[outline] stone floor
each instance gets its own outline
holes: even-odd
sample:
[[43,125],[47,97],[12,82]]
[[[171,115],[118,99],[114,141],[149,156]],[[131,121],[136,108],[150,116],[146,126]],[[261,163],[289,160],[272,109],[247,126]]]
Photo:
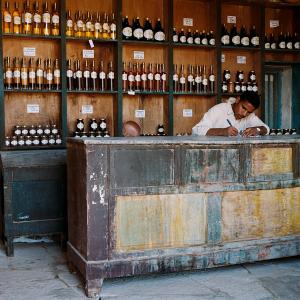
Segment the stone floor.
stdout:
[[[281,299],[300,300],[300,257],[286,259],[214,269],[203,271],[150,276],[123,279],[105,280],[101,296],[101,300],[154,300],[158,299],[167,300],[222,299],[262,300]],[[76,274],[70,274],[67,268],[65,255],[55,243],[38,243],[34,244],[16,244],[14,257],[7,258],[0,244],[0,300],[46,300],[51,299],[62,300],[73,299],[71,300],[87,299],[84,295],[81,282]]]

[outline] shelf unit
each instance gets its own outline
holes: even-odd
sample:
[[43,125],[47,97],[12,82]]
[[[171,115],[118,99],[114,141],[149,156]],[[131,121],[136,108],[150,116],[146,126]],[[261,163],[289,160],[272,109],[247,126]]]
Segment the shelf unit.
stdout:
[[[221,88],[223,70],[229,68],[233,77],[237,70],[243,70],[246,77],[251,69],[256,70],[259,93],[264,100],[264,64],[288,64],[297,65],[300,61],[300,50],[264,50],[264,34],[273,32],[277,34],[280,30],[300,33],[300,22],[298,16],[300,12],[300,6],[286,4],[257,1],[183,0],[151,0],[144,2],[136,0],[109,0],[104,2],[87,0],[63,0],[56,1],[60,10],[60,36],[46,36],[1,34],[0,65],[0,126],[1,148],[6,150],[4,143],[4,139],[18,123],[29,125],[39,122],[46,123],[53,121],[61,128],[63,143],[62,148],[66,146],[66,138],[72,134],[77,118],[106,118],[109,130],[113,136],[120,136],[122,132],[122,122],[128,120],[134,120],[141,125],[143,133],[155,133],[157,124],[164,124],[168,135],[192,131],[191,129],[208,109],[230,95],[222,93]],[[82,59],[82,49],[90,49],[89,38],[67,37],[65,31],[66,13],[69,8],[73,17],[76,10],[115,13],[117,24],[117,40],[93,39],[96,64],[103,59],[106,69],[109,61],[113,61],[113,66],[115,73],[115,84],[114,91],[66,91],[66,59]],[[3,58],[7,56],[22,56],[23,47],[36,47],[36,58],[59,57],[61,66],[61,90],[54,91],[42,90],[4,90],[3,77]],[[122,62],[133,61],[133,51],[144,51],[144,63],[164,63],[168,77],[166,92],[136,92],[132,95],[122,92]],[[184,63],[186,72],[188,64],[204,64],[208,67],[213,64],[215,76],[215,92],[197,94],[173,92],[173,63],[179,65]],[[122,40],[122,18],[127,14],[130,20],[138,15],[142,22],[147,16],[153,21],[160,16],[167,40],[162,42]],[[260,47],[223,47],[220,42],[220,28],[222,23],[227,23],[227,16],[236,16],[236,23],[239,30],[241,25],[245,25],[247,30],[254,24],[260,36]],[[191,45],[172,42],[173,27],[186,29],[214,30],[216,42],[215,46]],[[26,113],[26,106],[29,102],[39,104],[41,113],[35,115]],[[93,114],[83,114],[81,111],[82,105],[93,105]],[[280,26],[272,30],[268,25],[271,19],[278,19]],[[183,18],[193,18],[193,27],[183,26]],[[135,110],[145,110],[145,118],[135,118]],[[237,64],[237,55],[246,57],[246,64]],[[187,117],[182,114],[187,109],[193,112]],[[11,11],[15,1],[9,0]],[[51,6],[56,0],[52,0],[47,2]],[[5,1],[1,1],[2,10]],[[263,118],[263,109],[259,113]],[[21,7],[21,0],[17,0]],[[0,29],[2,33],[2,23]]]

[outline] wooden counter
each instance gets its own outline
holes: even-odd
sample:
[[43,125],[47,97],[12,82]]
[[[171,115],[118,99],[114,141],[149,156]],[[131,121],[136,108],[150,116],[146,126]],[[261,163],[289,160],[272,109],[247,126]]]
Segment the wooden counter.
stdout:
[[69,232],[68,257],[71,266],[79,270],[86,282],[86,294],[91,297],[98,295],[104,278],[137,275],[158,272],[170,272],[199,269],[298,255],[300,254],[300,135],[292,136],[253,138],[190,137],[79,139],[69,139],[67,148],[68,166],[68,228]]

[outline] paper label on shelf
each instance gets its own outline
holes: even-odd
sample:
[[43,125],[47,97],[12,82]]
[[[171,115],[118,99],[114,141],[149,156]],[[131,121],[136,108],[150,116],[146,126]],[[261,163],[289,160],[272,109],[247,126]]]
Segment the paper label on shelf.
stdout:
[[222,54],[221,57],[221,62],[224,63],[225,61],[225,54]]
[[183,26],[193,26],[193,18],[183,18]]
[[183,109],[183,117],[188,118],[192,117],[193,115],[193,110],[191,109]]
[[129,89],[128,94],[129,95],[133,95],[134,96],[135,95],[135,91],[131,90],[131,92]]
[[94,50],[91,50],[83,49],[83,58],[94,58]]
[[32,47],[23,47],[23,54],[24,56],[35,57],[36,55],[36,48]]
[[143,60],[144,58],[144,51],[133,51],[133,58],[137,60]]
[[237,64],[246,64],[246,56],[237,56]]
[[135,117],[138,118],[145,118],[145,110],[135,110]]
[[93,48],[94,48],[94,45],[93,40],[90,39],[89,42],[90,47]]
[[40,108],[39,104],[27,104],[27,113],[40,113]]
[[81,112],[83,114],[92,114],[93,112],[93,106],[91,105],[82,105]]
[[270,28],[274,28],[279,27],[279,20],[270,20]]
[[234,24],[236,24],[236,16],[227,16],[227,23]]

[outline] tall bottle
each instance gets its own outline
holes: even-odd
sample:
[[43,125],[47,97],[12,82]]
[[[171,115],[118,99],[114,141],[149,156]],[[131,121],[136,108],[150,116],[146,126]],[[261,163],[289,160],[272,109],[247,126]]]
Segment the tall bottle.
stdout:
[[161,66],[161,90],[162,92],[166,92],[167,82],[167,75],[165,71],[165,66],[163,63]]
[[208,44],[212,46],[216,45],[215,44],[215,40],[214,31],[211,30],[209,33],[208,38]]
[[73,73],[72,64],[70,59],[68,59],[67,62],[67,72],[66,70],[67,78],[67,89],[70,91],[74,89],[73,82],[73,75],[74,77]]
[[286,44],[286,48],[290,50],[293,49],[293,42],[292,37],[289,31],[287,34]]
[[104,65],[103,61],[100,61],[99,77],[100,81],[99,80],[99,85],[100,91],[104,91],[106,88],[105,84],[106,78],[106,74],[104,70]]
[[162,26],[160,18],[158,18],[154,29],[154,40],[160,42],[165,40],[165,35],[164,30]]
[[177,64],[174,64],[174,68],[173,81],[173,90],[174,92],[178,92],[179,90],[179,78],[177,68]]
[[151,22],[149,19],[150,18],[146,18],[144,25],[144,30],[143,34],[144,38],[146,41],[150,41],[153,40],[154,36],[154,34]]
[[122,36],[124,40],[128,40],[132,38],[132,29],[129,24],[129,21],[128,16],[125,16],[124,20],[123,18],[122,27]]
[[66,36],[68,36],[69,37],[74,35],[73,29],[74,23],[73,25],[73,21],[70,10],[67,11],[66,22]]
[[237,30],[237,28],[235,24],[233,24],[230,32],[230,40],[232,45],[235,46],[239,46],[240,44],[240,36]]
[[198,65],[196,67],[195,84],[195,89],[196,93],[200,93],[202,90],[202,67]]
[[111,60],[108,66],[108,70],[107,83],[107,88],[109,91],[113,91],[114,89],[114,77],[115,77],[114,75],[113,64]]
[[34,88],[35,90],[36,82],[36,72],[34,64],[34,59],[31,57],[29,60],[28,76],[29,80],[28,79],[29,83],[29,89],[33,90]]
[[82,16],[81,11],[78,11],[76,15],[76,26],[75,37],[82,37],[84,36],[83,27],[83,20]]
[[99,12],[97,12],[94,26],[94,38],[98,39],[102,38],[102,29],[101,16]]
[[150,92],[154,90],[154,83],[153,80],[154,82],[153,66],[151,62],[149,65],[147,77],[148,81],[148,91],[150,91]]
[[134,82],[134,90],[136,91],[140,91],[141,82],[140,69],[139,63],[134,63],[133,66]]
[[286,43],[283,33],[281,32],[278,39],[278,48],[281,49],[285,49],[286,47]]
[[92,20],[92,16],[90,12],[88,11],[86,15],[85,26],[85,37],[90,38],[92,38],[94,34],[93,30],[92,32],[93,27]]
[[91,89],[95,91],[97,88],[97,82],[98,74],[96,70],[95,61],[95,60],[92,61],[91,74]]
[[113,12],[112,15],[110,25],[110,37],[112,40],[116,40],[117,36],[116,32],[117,24],[116,20],[115,19],[115,15]]
[[192,93],[194,90],[194,81],[193,66],[189,64],[188,67],[188,71],[187,82],[188,86],[187,88],[188,92]]
[[213,69],[213,65],[211,65],[210,68],[209,80],[209,92],[214,93],[215,91],[215,77]]
[[11,30],[12,16],[9,9],[9,3],[7,0],[5,3],[5,7],[3,11],[3,32],[6,33],[11,33]]
[[37,1],[36,0],[34,6],[33,23],[33,34],[35,35],[39,35],[41,34],[41,30],[42,24],[41,26],[42,21],[42,17],[40,12],[39,9],[39,2]]
[[201,36],[201,44],[204,45],[208,45],[208,37],[205,31],[206,30],[203,30]]
[[19,3],[17,2],[15,2],[15,8],[13,12],[13,33],[16,34],[20,34],[21,32],[21,15],[19,11]]
[[44,8],[42,16],[42,34],[46,36],[49,36],[51,32],[51,16],[48,7],[48,1],[46,1],[44,5]]
[[80,91],[83,89],[83,76],[81,67],[81,63],[79,59],[78,59],[75,64],[76,64],[75,81],[76,79],[76,89]]
[[47,90],[51,90],[53,85],[53,74],[52,61],[49,57],[49,59],[47,59],[46,64],[46,88]]
[[184,71],[184,66],[185,65],[181,64],[180,74],[179,83],[179,91],[182,92],[186,92],[186,79]]
[[60,19],[59,14],[57,8],[57,4],[58,3],[54,2],[53,6],[51,22],[51,34],[54,36],[58,36],[60,33]]
[[88,61],[89,60],[85,60],[85,64],[83,72],[83,89],[87,91],[90,89],[90,72],[91,74]]
[[178,43],[179,39],[179,37],[175,27],[173,29],[172,39],[174,43]]
[[32,32],[32,27],[33,15],[30,9],[30,4],[29,0],[26,0],[24,15],[24,19],[23,32],[25,34],[31,34]]
[[42,61],[41,58],[39,58],[37,59],[36,76],[36,87],[38,90],[42,90],[44,86],[44,70],[42,65]]
[[110,28],[108,18],[108,16],[105,12],[104,17],[102,28],[102,38],[107,39],[111,38],[110,37]]
[[141,66],[141,89],[142,91],[146,91],[147,89],[147,74],[145,68],[145,63],[143,62]]
[[134,91],[134,85],[135,79],[133,71],[132,64],[133,63],[129,62],[128,67],[128,91],[130,91],[130,92]]
[[134,23],[134,27],[132,28],[133,30],[133,38],[137,40],[142,40],[144,35],[143,35],[144,33],[142,28],[140,24],[140,20],[139,17],[137,17]]
[[259,37],[256,30],[256,27],[253,25],[250,31],[250,45],[254,47],[258,47],[260,43],[259,41]]
[[202,44],[201,43],[201,38],[198,30],[195,30],[193,37],[194,39],[194,43],[198,45]]
[[28,89],[28,69],[26,61],[26,60],[23,56],[21,63],[21,89]]
[[242,46],[247,47],[249,46],[250,42],[249,37],[247,33],[246,29],[244,25],[242,25],[240,33],[241,43]]
[[122,80],[122,90],[123,92],[127,91],[128,87],[128,74],[126,70],[126,64],[127,63],[123,62]]
[[207,93],[208,91],[208,80],[206,72],[206,67],[204,64],[203,68],[202,81],[202,89],[204,93]]
[[270,48],[272,49],[276,49],[277,48],[277,44],[275,40],[275,39],[273,32],[270,36]]
[[54,63],[53,76],[53,88],[56,90],[60,90],[61,84],[61,74],[60,70],[59,61],[58,59],[55,59]]
[[230,37],[226,27],[225,24],[223,24],[221,30],[221,43],[223,46],[227,46],[230,45]]
[[178,36],[180,44],[181,43],[186,43],[186,35],[185,37],[184,29],[182,28]]
[[20,61],[18,57],[17,56],[14,60],[13,78],[13,83],[14,89],[20,89],[21,81],[21,74]]
[[156,71],[154,75],[154,90],[158,92],[160,91],[161,81],[161,74],[159,69],[159,65],[157,62],[156,67]]
[[4,73],[5,71],[4,79],[5,77],[4,84],[5,88],[10,90],[11,89],[13,88],[13,70],[11,65],[11,61],[10,57],[7,57],[5,60],[4,66],[5,68]]
[[299,50],[300,48],[300,43],[299,38],[297,33],[294,33],[293,40],[293,48],[297,50]]
[[187,38],[187,43],[189,44],[193,44],[194,43],[194,39],[192,34],[191,29],[188,29]]

